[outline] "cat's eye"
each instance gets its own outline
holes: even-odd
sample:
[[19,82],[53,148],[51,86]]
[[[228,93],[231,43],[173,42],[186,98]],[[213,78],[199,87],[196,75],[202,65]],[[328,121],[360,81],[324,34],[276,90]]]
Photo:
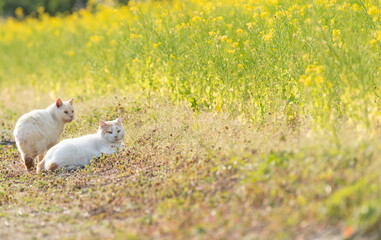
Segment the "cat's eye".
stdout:
[[68,111],[64,111],[65,114],[68,114]]
[[71,112],[74,113],[74,111]]
[[117,131],[118,133],[122,131],[120,130]]
[[112,131],[107,131],[107,133],[112,134]]

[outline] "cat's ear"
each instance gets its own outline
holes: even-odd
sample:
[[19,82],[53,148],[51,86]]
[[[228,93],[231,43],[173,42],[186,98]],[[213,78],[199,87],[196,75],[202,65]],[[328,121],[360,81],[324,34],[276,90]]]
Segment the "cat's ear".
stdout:
[[56,107],[58,108],[62,106],[63,104],[62,100],[59,98],[56,100]]
[[73,104],[74,98],[72,98],[69,102],[72,106]]
[[117,120],[117,124],[121,125],[122,123],[122,117],[120,115]]
[[104,121],[100,120],[99,123],[99,127],[102,128],[103,128],[107,125]]

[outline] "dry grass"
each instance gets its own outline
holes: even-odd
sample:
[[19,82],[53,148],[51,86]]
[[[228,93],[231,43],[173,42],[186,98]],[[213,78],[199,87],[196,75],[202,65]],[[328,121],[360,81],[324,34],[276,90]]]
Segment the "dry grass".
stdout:
[[367,139],[348,139],[345,135],[339,136],[343,144],[339,146],[328,139],[319,139],[302,130],[292,132],[288,126],[263,126],[259,129],[256,125],[242,123],[224,115],[205,112],[195,113],[185,106],[175,106],[165,102],[157,101],[151,106],[122,99],[104,101],[103,109],[98,101],[86,111],[84,107],[92,105],[88,103],[78,103],[78,108],[82,110],[74,123],[67,126],[63,138],[72,137],[95,131],[98,119],[111,119],[119,115],[123,116],[127,135],[124,149],[114,156],[100,159],[93,166],[71,173],[61,172],[30,175],[24,170],[15,148],[1,148],[0,206],[1,239],[18,238],[75,239],[132,238],[169,238],[236,239],[244,237],[249,239],[288,238],[294,237],[309,238],[316,236],[342,236],[342,230],[349,226],[356,226],[354,231],[364,237],[369,233],[376,234],[373,228],[378,225],[378,219],[364,228],[360,225],[350,224],[357,219],[349,217],[366,204],[374,205],[381,193],[376,189],[372,189],[379,179],[376,169],[380,164],[378,142]]
[[[101,159],[88,168],[71,173],[61,172],[30,176],[24,169],[15,148],[0,147],[0,239],[46,238],[91,239],[117,238],[220,239],[278,239],[381,238],[381,197],[379,168],[381,164],[380,93],[381,2],[351,1],[173,1],[131,1],[128,6],[118,7],[90,4],[78,13],[66,16],[49,16],[40,12],[37,18],[10,19],[0,24],[0,128],[1,141],[13,138],[11,133],[18,116],[32,109],[45,107],[59,97],[66,99],[75,98],[76,120],[66,126],[62,139],[94,132],[99,120],[111,120],[122,114],[127,131],[124,149],[114,156]],[[113,95],[129,96],[119,98]]]

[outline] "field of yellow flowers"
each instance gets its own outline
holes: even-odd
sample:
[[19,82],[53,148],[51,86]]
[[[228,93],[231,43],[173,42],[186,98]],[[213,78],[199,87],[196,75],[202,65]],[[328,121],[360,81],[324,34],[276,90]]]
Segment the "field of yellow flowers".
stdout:
[[0,31],[1,52],[0,61],[2,67],[0,73],[2,94],[11,96],[19,91],[19,87],[31,89],[40,94],[49,92],[53,97],[58,94],[85,97],[96,94],[125,93],[134,88],[142,90],[148,100],[153,94],[174,101],[186,101],[196,110],[208,109],[212,111],[230,112],[254,123],[265,122],[269,114],[273,118],[293,124],[309,122],[318,127],[328,127],[332,133],[339,127],[342,120],[349,124],[366,130],[375,127],[379,121],[379,60],[379,49],[381,34],[379,3],[348,1],[294,1],[258,0],[254,1],[183,1],[143,3],[133,3],[119,8],[101,5],[91,5],[86,9],[68,16],[50,17],[40,9],[37,18],[29,17],[23,18],[22,11],[17,14],[24,20],[11,19],[3,20]]
[[[25,175],[15,149],[4,147],[0,149],[0,223],[20,237],[34,236],[51,238],[55,225],[65,237],[89,239],[100,237],[113,238],[210,238],[287,239],[297,237],[304,239],[325,238],[379,238],[381,234],[381,192],[379,188],[381,160],[381,99],[381,2],[349,0],[224,0],[220,1],[174,0],[170,1],[130,1],[127,6],[89,2],[87,8],[69,15],[48,16],[41,7],[34,16],[25,16],[21,8],[16,10],[16,18],[0,19],[0,124],[6,139],[19,115],[31,109],[45,106],[60,96],[64,98],[74,97],[80,113],[77,120],[67,128],[63,137],[72,137],[91,132],[98,119],[123,115],[131,129],[126,148],[120,156],[101,160],[101,165],[71,174]],[[10,238],[9,231],[0,229],[0,236]],[[90,233],[75,235],[92,225]],[[46,216],[52,217],[54,224]]]

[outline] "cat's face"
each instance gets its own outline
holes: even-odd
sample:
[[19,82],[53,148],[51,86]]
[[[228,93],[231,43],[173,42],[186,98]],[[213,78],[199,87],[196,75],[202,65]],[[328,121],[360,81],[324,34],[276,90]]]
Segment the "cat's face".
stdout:
[[119,142],[124,139],[125,135],[125,131],[122,125],[122,120],[120,116],[119,118],[113,121],[110,121],[106,122],[100,121],[99,125],[99,129],[101,132],[101,137],[105,140],[109,142],[114,143]]
[[64,122],[71,122],[74,118],[74,114],[73,99],[63,102],[60,98],[56,101],[56,105],[57,117],[63,121]]

